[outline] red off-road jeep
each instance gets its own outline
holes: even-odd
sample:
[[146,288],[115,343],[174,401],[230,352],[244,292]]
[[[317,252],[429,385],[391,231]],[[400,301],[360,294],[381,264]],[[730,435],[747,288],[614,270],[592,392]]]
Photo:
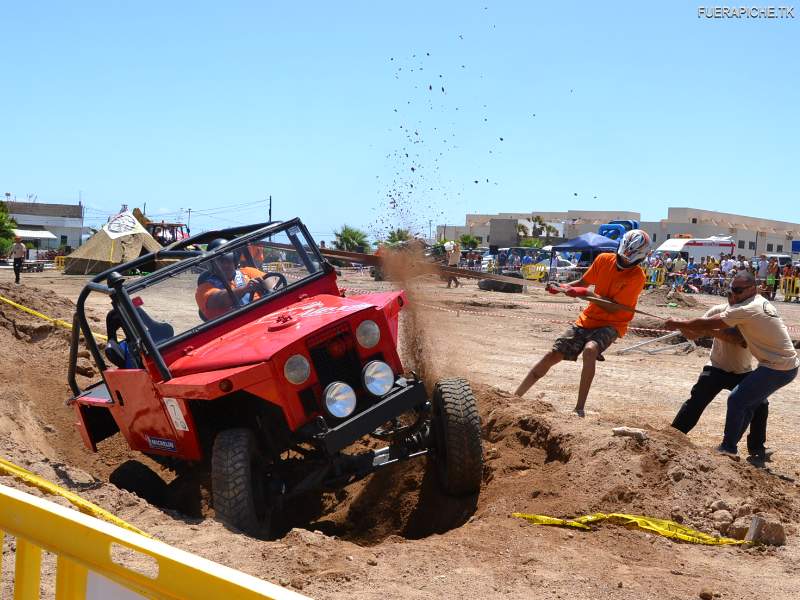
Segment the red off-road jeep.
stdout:
[[[268,535],[273,509],[304,492],[337,489],[398,461],[428,455],[445,492],[456,496],[478,493],[482,473],[482,449],[478,411],[468,383],[458,378],[436,383],[430,400],[422,381],[403,368],[397,350],[399,313],[407,300],[401,291],[344,297],[337,285],[335,269],[325,260],[303,224],[297,219],[282,223],[253,225],[200,234],[97,275],[85,287],[78,298],[71,345],[69,382],[75,396],[70,400],[84,444],[96,452],[99,442],[120,431],[132,448],[162,462],[210,469],[213,507],[219,520],[256,535]],[[107,343],[97,342],[85,315],[88,296],[94,292],[108,296]],[[82,391],[75,373],[82,335],[103,380]],[[354,451],[352,445],[366,435],[386,441],[385,448]]]

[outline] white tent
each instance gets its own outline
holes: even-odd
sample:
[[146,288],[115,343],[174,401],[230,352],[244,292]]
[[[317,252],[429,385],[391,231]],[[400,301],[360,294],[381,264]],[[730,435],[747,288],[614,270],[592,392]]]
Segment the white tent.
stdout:
[[48,231],[43,229],[41,230],[12,229],[13,235],[24,240],[58,239],[57,236]]

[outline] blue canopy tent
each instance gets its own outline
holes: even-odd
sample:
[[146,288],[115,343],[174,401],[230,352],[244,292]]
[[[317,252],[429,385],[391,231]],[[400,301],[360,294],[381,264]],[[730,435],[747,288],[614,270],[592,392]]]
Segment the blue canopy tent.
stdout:
[[616,252],[620,242],[592,232],[587,232],[575,238],[557,245],[552,246],[550,271],[552,275],[553,267],[553,261],[557,252],[581,252],[581,262],[587,261],[589,265],[598,254],[605,252]]

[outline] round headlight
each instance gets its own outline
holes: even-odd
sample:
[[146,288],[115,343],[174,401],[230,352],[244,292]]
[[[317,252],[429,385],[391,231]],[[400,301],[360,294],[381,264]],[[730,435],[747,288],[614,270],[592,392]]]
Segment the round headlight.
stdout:
[[368,349],[377,345],[380,340],[380,330],[377,324],[371,320],[365,320],[358,325],[356,332],[356,337],[359,344],[363,347]]
[[286,379],[292,384],[299,385],[305,382],[308,378],[310,374],[310,365],[307,359],[303,355],[297,354],[290,357],[286,362],[284,368],[284,374]]
[[389,365],[381,361],[371,361],[363,368],[362,378],[365,388],[372,394],[376,396],[382,396],[391,390],[395,380],[393,371]]
[[332,382],[325,388],[324,393],[325,406],[328,412],[333,416],[337,418],[345,418],[351,415],[355,411],[357,398],[355,392],[352,387],[343,382]]

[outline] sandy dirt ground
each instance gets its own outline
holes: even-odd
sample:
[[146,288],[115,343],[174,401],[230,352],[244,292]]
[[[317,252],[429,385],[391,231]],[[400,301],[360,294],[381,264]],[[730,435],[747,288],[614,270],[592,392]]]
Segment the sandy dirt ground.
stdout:
[[[300,515],[286,515],[288,533],[275,541],[257,540],[227,529],[213,520],[203,479],[183,481],[164,471],[182,509],[156,507],[106,482],[113,468],[134,455],[119,436],[106,440],[96,455],[85,450],[73,426],[71,411],[65,407],[68,334],[0,303],[0,430],[3,456],[73,490],[166,542],[318,598],[452,598],[469,597],[548,598],[697,598],[703,589],[720,598],[800,598],[797,480],[799,451],[798,381],[772,396],[767,444],[777,452],[768,472],[715,454],[724,418],[726,391],[710,406],[697,428],[687,437],[668,426],[708,357],[708,350],[620,355],[615,351],[658,333],[640,330],[615,343],[599,366],[584,420],[570,414],[576,398],[580,364],[560,363],[521,400],[511,393],[533,363],[577,314],[582,303],[531,289],[525,294],[484,293],[472,281],[455,290],[432,278],[413,280],[401,335],[406,364],[429,377],[460,376],[470,379],[481,407],[486,462],[483,487],[478,497],[453,500],[440,495],[423,461],[396,466],[315,503]],[[709,533],[718,533],[710,504],[722,499],[736,516],[768,511],[782,520],[789,536],[787,546],[750,548],[695,546],[612,525],[600,525],[592,533],[534,526],[509,516],[516,511],[563,517],[599,511],[635,513],[678,520]],[[83,279],[47,273],[23,275],[23,286],[13,286],[9,272],[1,271],[0,293],[55,317],[69,319]],[[661,315],[692,316],[723,299],[699,296],[671,308],[661,293],[643,298],[640,308]],[[394,287],[390,282],[372,282],[367,275],[348,271],[340,283],[352,294]],[[1,596],[9,598],[14,540],[5,536]],[[648,442],[611,436],[611,428],[622,424],[647,429]],[[775,304],[790,327],[800,327],[800,305]],[[53,557],[45,557],[42,597],[52,597]],[[89,303],[99,328],[105,309],[104,303]],[[634,323],[646,329],[658,324],[651,318]],[[1,483],[22,487],[7,476]]]

